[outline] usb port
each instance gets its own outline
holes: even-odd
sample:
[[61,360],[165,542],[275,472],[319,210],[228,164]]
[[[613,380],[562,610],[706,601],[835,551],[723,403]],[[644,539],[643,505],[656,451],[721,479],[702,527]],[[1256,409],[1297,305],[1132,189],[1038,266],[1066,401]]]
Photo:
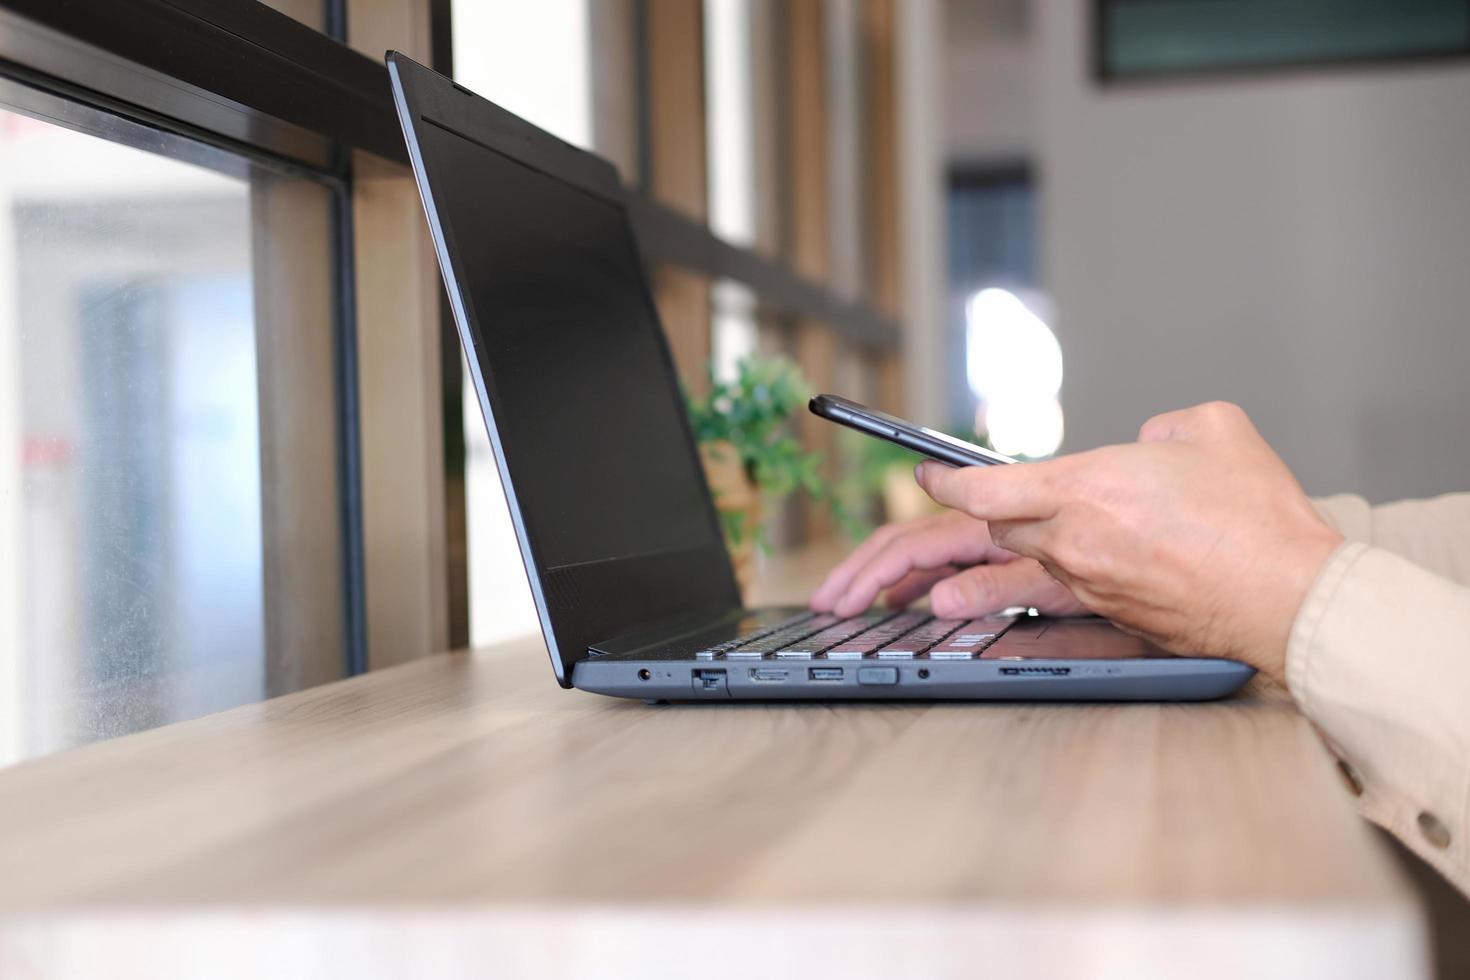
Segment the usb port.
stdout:
[[759,682],[785,682],[789,676],[789,670],[778,668],[761,667],[750,669],[750,679]]
[[813,681],[839,681],[843,680],[844,672],[844,668],[838,667],[822,666],[824,667],[810,667],[808,673],[809,679]]

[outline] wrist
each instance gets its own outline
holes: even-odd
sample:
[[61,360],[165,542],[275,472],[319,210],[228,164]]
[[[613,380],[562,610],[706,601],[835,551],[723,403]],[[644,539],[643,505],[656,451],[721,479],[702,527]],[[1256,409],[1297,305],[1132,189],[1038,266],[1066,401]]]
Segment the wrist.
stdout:
[[1239,657],[1281,685],[1286,685],[1286,659],[1293,625],[1322,569],[1344,540],[1342,535],[1324,522],[1313,522],[1317,525],[1306,530],[1289,545],[1276,553],[1271,564],[1275,573],[1261,583],[1268,590],[1258,607],[1263,614],[1254,639]]

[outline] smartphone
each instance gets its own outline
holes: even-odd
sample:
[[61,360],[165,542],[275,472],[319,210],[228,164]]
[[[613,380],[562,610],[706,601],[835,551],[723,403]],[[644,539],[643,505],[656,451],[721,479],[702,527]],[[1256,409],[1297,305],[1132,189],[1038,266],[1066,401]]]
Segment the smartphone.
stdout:
[[809,409],[813,414],[872,436],[891,442],[928,457],[955,466],[1015,464],[1018,460],[931,429],[911,423],[835,395],[820,394],[810,400]]

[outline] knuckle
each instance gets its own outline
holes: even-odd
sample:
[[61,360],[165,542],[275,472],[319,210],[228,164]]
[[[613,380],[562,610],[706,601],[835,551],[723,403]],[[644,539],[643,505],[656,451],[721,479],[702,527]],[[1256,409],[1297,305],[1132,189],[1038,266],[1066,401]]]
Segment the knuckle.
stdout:
[[889,523],[878,528],[869,539],[871,548],[880,548],[897,535],[907,524]]
[[1009,522],[996,521],[990,523],[989,528],[992,543],[997,547],[1014,553],[1013,541],[1014,537],[1014,526]]
[[998,587],[990,576],[970,574],[957,576],[947,580],[936,587],[934,598],[942,612],[948,615],[978,615],[993,609],[999,593]]
[[1153,416],[1144,422],[1139,431],[1139,441],[1157,441],[1166,438],[1172,430],[1172,413]]
[[1101,553],[1091,535],[1084,531],[1065,535],[1059,538],[1050,550],[1050,556],[1055,564],[1066,570],[1070,575],[1084,579],[1093,579],[1101,569]]
[[1099,482],[1107,479],[1111,468],[1107,456],[1092,454],[1084,465],[1067,469],[1057,474],[1048,476],[1046,489],[1050,495],[1070,502],[1074,505],[1080,502],[1085,502],[1094,496]]
[[956,582],[963,598],[969,605],[977,609],[988,610],[1002,600],[999,584],[994,576],[977,574],[963,577]]
[[1201,405],[1198,409],[1201,418],[1214,427],[1221,428],[1238,424],[1245,419],[1245,412],[1237,405],[1228,401],[1216,400]]

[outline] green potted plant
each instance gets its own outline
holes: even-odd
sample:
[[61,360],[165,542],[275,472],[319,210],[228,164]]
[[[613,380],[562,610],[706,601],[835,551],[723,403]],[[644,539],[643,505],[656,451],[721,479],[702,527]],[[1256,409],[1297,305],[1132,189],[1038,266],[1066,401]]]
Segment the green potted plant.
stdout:
[[711,373],[707,396],[686,398],[689,416],[741,589],[747,588],[752,574],[755,547],[762,542],[763,498],[779,499],[799,490],[830,507],[841,525],[852,527],[821,471],[822,456],[804,450],[790,430],[790,421],[809,399],[808,387],[795,365],[785,358],[753,356],[739,362],[735,379],[721,382]]

